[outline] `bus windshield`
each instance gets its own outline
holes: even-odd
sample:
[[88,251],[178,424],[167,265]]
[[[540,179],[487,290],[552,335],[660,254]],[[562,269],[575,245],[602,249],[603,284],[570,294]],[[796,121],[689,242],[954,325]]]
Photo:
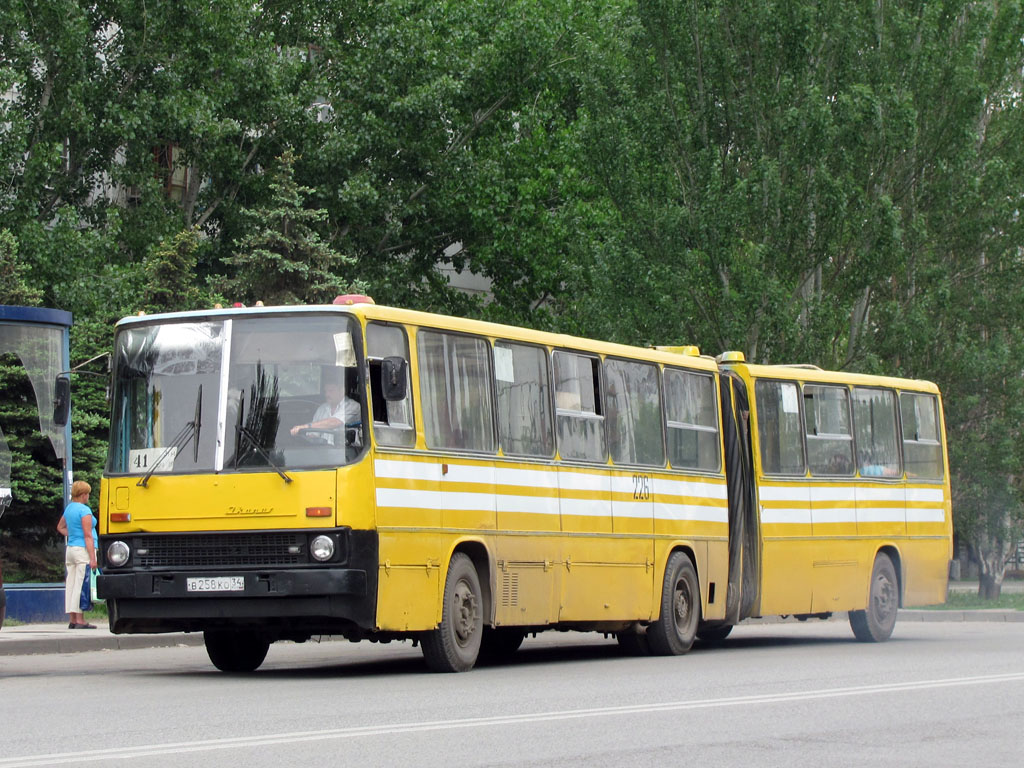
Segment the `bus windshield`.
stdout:
[[360,345],[357,325],[349,316],[302,313],[128,326],[119,333],[115,345],[113,413],[108,472],[129,474],[257,471],[278,471],[342,465],[355,460],[364,445],[362,424],[363,402],[359,373]]

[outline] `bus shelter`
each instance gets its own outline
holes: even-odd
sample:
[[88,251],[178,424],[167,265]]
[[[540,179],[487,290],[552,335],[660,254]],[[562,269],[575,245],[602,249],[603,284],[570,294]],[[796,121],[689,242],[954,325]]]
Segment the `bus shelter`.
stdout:
[[[40,433],[49,440],[62,467],[65,504],[68,500],[72,477],[71,442],[71,424],[60,426],[53,422],[54,389],[57,376],[70,368],[69,355],[69,330],[72,324],[72,314],[66,311],[42,308],[0,305],[0,354],[11,354],[19,359],[30,381],[36,402]],[[0,515],[14,501],[11,488],[11,455],[6,438],[0,429]]]

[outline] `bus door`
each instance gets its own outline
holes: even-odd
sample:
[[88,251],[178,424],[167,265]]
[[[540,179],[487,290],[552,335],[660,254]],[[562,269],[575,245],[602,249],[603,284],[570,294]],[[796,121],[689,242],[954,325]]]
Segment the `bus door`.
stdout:
[[740,377],[727,372],[719,375],[727,484],[729,516],[729,571],[726,604],[726,622],[733,624],[756,613],[759,601],[760,567],[759,526],[754,488],[749,421],[750,411],[745,384]]

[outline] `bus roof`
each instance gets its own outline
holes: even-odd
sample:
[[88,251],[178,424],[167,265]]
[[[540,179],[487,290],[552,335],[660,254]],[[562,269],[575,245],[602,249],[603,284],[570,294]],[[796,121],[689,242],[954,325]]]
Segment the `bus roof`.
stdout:
[[814,383],[837,384],[860,386],[888,387],[898,389],[912,390],[938,394],[938,387],[931,381],[837,371],[824,370],[810,365],[763,365],[744,363],[727,363],[727,368],[739,371],[746,371],[748,376],[755,378],[767,378]]
[[242,317],[308,314],[348,314],[372,320],[428,327],[590,352],[616,357],[638,357],[671,365],[679,365],[711,371],[717,370],[717,364],[712,358],[620,344],[502,324],[367,303],[347,305],[316,305],[257,307],[238,307],[126,317],[117,323],[118,328],[134,325],[191,320],[213,320],[231,317]]

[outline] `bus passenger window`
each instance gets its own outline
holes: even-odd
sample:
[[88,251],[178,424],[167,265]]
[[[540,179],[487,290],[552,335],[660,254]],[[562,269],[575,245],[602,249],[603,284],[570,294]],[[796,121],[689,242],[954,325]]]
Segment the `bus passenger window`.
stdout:
[[897,437],[895,402],[895,394],[889,390],[857,387],[853,392],[854,425],[857,442],[857,462],[861,477],[896,477],[901,475],[900,452]]
[[805,385],[803,391],[808,464],[812,474],[828,476],[852,476],[854,472],[852,428],[848,392],[845,387],[831,386]]
[[598,359],[568,352],[556,351],[553,356],[555,383],[556,419],[559,455],[564,459],[571,459],[604,462],[606,457],[604,425],[604,417],[600,410]]
[[758,380],[755,385],[758,435],[760,447],[762,470],[767,474],[805,475],[805,467],[798,390],[796,383],[767,380]]
[[382,360],[387,357],[400,357],[408,362],[409,358],[407,338],[403,328],[374,322],[367,325],[367,352],[374,438],[380,446],[412,447],[415,443],[411,387],[406,386],[406,397],[399,401],[387,401],[384,396],[381,377]]
[[495,373],[499,437],[502,450],[507,455],[550,457],[554,454],[554,441],[551,415],[549,375],[546,352],[543,348],[496,340],[494,347]]
[[650,466],[663,466],[665,462],[662,429],[661,404],[657,366],[606,358],[604,365],[606,406],[609,453],[615,463]]
[[940,440],[938,406],[937,398],[931,395],[904,393],[900,395],[901,416],[902,420],[904,461],[908,477],[938,480],[944,478],[943,460]]
[[491,395],[490,345],[485,339],[461,335],[422,330],[417,335],[419,377],[422,402],[420,408],[426,442],[429,448],[462,450],[491,453],[495,451]]
[[687,372],[666,368],[664,373],[667,435],[669,460],[672,467],[717,472],[721,466],[720,446],[718,432],[718,414],[714,380],[710,375]]

